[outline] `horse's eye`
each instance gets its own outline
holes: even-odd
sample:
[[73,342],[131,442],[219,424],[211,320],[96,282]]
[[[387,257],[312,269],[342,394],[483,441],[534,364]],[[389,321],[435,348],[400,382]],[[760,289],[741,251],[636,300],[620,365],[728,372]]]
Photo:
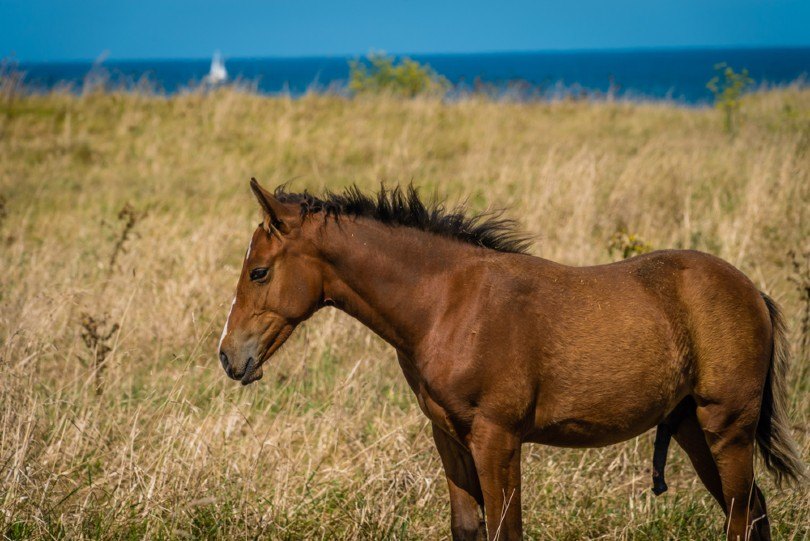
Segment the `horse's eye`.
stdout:
[[268,268],[257,268],[250,271],[250,279],[253,281],[262,280],[267,276],[268,272]]

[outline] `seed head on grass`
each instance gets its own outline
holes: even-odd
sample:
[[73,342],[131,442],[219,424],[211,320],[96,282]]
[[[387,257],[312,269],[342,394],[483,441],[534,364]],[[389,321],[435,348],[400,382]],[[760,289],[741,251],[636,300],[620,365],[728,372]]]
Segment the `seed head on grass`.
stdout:
[[85,360],[85,364],[92,364],[94,370],[94,374],[96,394],[101,395],[104,389],[104,384],[103,373],[106,367],[105,363],[109,354],[112,350],[110,343],[113,337],[120,327],[118,323],[109,324],[109,316],[105,315],[99,318],[94,317],[84,311],[81,316],[81,337],[91,357],[90,363]]
[[121,229],[115,241],[108,265],[109,272],[112,273],[116,270],[116,263],[119,256],[127,251],[126,244],[132,235],[135,227],[146,215],[146,211],[138,211],[133,208],[130,203],[126,203],[117,214],[117,218],[121,225]]

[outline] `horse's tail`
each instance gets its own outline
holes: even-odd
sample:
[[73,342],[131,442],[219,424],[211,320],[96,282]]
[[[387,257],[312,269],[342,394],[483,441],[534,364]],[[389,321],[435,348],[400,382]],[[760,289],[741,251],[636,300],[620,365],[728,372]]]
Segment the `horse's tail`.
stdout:
[[774,476],[778,485],[785,481],[798,482],[807,477],[805,467],[800,458],[799,453],[790,433],[787,398],[788,388],[787,375],[790,362],[789,347],[784,321],[778,305],[766,293],[760,293],[768,309],[772,325],[773,344],[772,355],[763,395],[760,415],[756,431],[756,440],[766,467]]

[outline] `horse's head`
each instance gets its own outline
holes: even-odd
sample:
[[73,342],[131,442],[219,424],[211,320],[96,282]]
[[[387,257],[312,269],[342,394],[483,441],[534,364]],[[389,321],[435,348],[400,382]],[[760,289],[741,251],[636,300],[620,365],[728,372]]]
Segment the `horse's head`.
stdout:
[[306,319],[320,306],[323,296],[323,280],[314,245],[305,238],[302,218],[299,205],[282,203],[253,179],[251,187],[264,212],[264,219],[254,232],[249,244],[234,298],[219,343],[219,359],[228,376],[247,384],[262,378],[262,365],[288,338],[298,323]]

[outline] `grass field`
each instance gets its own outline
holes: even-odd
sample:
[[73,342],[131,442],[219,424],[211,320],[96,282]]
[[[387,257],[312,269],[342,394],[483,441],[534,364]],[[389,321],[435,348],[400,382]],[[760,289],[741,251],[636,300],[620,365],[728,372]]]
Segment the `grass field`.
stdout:
[[[425,193],[468,202],[473,209],[503,207],[536,237],[534,254],[576,266],[611,261],[608,245],[615,232],[624,231],[655,247],[689,247],[711,252],[733,263],[782,304],[791,327],[794,361],[791,379],[793,426],[805,460],[810,461],[810,353],[806,322],[810,282],[810,91],[794,87],[746,96],[738,135],[727,135],[720,111],[656,104],[565,102],[520,104],[472,98],[449,104],[437,100],[355,99],[310,95],[297,100],[263,97],[232,89],[167,97],[120,93],[5,95],[0,106],[0,531],[5,539],[137,539],[363,538],[434,539],[449,537],[448,492],[427,423],[406,385],[391,348],[341,312],[326,308],[304,324],[265,370],[264,380],[245,388],[225,377],[214,353],[250,234],[260,214],[247,186],[251,175],[270,186],[287,181],[297,190],[414,182]],[[650,490],[652,433],[617,446],[582,451],[528,445],[524,452],[524,520],[527,536],[538,540],[721,538],[723,518],[676,445],[672,445],[667,494],[655,499]],[[778,490],[760,468],[777,539],[801,540],[810,537],[810,497],[806,487]]]

